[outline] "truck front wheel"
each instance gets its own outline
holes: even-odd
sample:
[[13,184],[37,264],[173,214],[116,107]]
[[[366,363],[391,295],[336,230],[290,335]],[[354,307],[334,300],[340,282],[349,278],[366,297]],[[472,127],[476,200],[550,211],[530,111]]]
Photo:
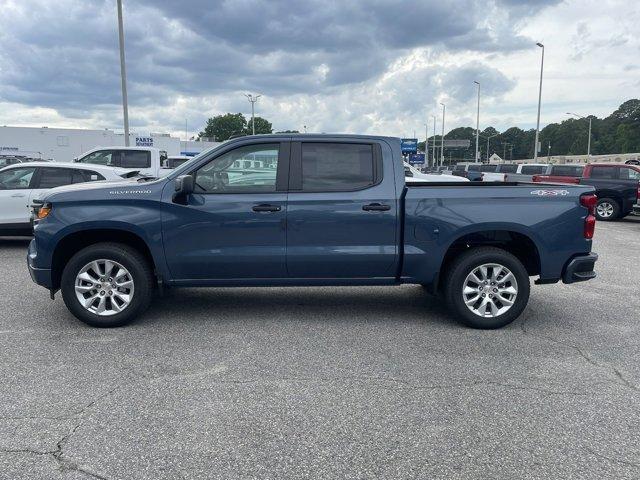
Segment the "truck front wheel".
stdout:
[[447,273],[444,285],[445,298],[450,308],[467,326],[483,329],[494,329],[502,327],[512,322],[522,313],[528,302],[530,290],[529,277],[525,268],[518,258],[506,251],[496,247],[480,247],[469,249],[453,261]]
[[136,250],[127,245],[116,243],[100,243],[82,249],[71,258],[64,269],[61,281],[62,296],[67,307],[80,321],[95,327],[118,327],[129,323],[148,308],[152,297],[153,287],[153,274],[148,261]]

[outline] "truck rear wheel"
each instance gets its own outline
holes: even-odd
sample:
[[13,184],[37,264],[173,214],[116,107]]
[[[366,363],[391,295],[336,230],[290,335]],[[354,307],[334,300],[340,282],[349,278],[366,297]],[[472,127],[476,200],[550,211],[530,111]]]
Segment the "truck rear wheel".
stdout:
[[444,285],[445,298],[450,309],[469,327],[483,329],[494,329],[502,327],[512,322],[522,313],[528,302],[530,290],[529,277],[524,265],[515,256],[504,250],[493,247],[480,247],[468,250],[455,259],[450,266]]
[[596,206],[595,213],[598,220],[606,221],[613,220],[618,218],[620,214],[620,206],[617,201],[611,198],[599,198]]
[[147,260],[136,250],[126,245],[117,243],[100,243],[85,248],[74,255],[64,268],[61,283],[62,296],[67,307],[80,321],[95,327],[116,327],[128,324],[147,309],[151,301],[153,290],[153,273]]

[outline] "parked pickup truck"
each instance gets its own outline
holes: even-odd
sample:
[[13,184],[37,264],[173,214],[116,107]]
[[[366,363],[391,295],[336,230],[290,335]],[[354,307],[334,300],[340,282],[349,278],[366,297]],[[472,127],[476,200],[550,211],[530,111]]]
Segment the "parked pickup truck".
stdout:
[[160,150],[152,147],[100,147],[92,149],[72,161],[79,163],[91,164],[130,169],[135,169],[139,171],[141,175],[155,177],[159,177],[167,174],[170,171],[164,168],[167,157],[166,152]]
[[[627,164],[603,163],[585,165],[581,177],[571,177],[563,179],[563,183],[571,183],[594,186],[598,200],[595,214],[597,219],[606,221],[623,218],[633,212],[634,204],[640,201],[640,166]],[[548,181],[549,176],[534,176],[534,182]]]
[[432,182],[406,184],[399,138],[349,135],[261,135],[236,138],[205,152],[160,179],[107,185],[76,185],[51,190],[34,207],[34,236],[27,253],[28,268],[34,281],[54,293],[60,289],[67,308],[82,321],[97,327],[121,326],[133,320],[150,305],[154,288],[198,286],[422,285],[431,293],[441,292],[450,309],[467,325],[479,328],[498,328],[516,320],[528,302],[531,277],[538,277],[535,283],[577,282],[593,278],[597,255],[591,252],[596,198],[591,187],[575,185],[555,186],[510,183]]
[[532,182],[570,183],[578,183],[578,179],[583,176],[584,169],[584,165],[555,165],[551,164],[543,174],[539,175],[533,175]]

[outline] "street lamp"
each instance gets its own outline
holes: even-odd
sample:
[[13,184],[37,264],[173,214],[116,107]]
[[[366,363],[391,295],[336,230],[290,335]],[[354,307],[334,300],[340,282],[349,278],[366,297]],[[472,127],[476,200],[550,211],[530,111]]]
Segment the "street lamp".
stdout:
[[251,104],[252,112],[252,135],[255,135],[255,104],[257,101],[261,96],[262,95],[257,95],[253,96],[252,94],[245,94],[248,100]]
[[474,81],[475,85],[476,83],[478,87],[477,110],[477,121],[476,136],[475,159],[475,163],[479,162],[479,125],[480,103],[480,84],[478,81]]
[[433,134],[432,157],[433,165],[434,169],[437,165],[436,152],[436,124],[437,118],[434,114],[433,117]]
[[[591,134],[592,126],[592,119],[590,116],[588,119],[589,120],[588,139],[588,147],[587,156],[590,157]],[[588,118],[575,113],[567,112],[566,114],[568,115],[577,117],[581,119],[586,119]]]
[[501,134],[497,133],[496,134],[486,137],[487,143],[487,163],[489,163],[489,143],[490,139],[499,135]]
[[128,107],[128,102],[126,82],[125,53],[122,5],[122,0],[117,0],[117,12],[119,36],[119,50],[120,56],[121,78],[122,99],[123,109],[125,142],[125,146],[128,147],[130,143],[129,140],[129,130]]
[[542,84],[543,76],[544,56],[545,48],[543,44],[539,42],[535,44],[542,49],[541,64],[540,74],[539,89],[539,94],[537,116],[537,122],[535,138],[534,153],[534,163],[537,162],[538,154],[539,134],[540,118],[541,106]]
[[445,120],[446,106],[443,102],[439,103],[442,105],[443,109],[442,128],[441,149],[441,156],[440,165],[441,167],[444,163],[444,145],[445,125]]

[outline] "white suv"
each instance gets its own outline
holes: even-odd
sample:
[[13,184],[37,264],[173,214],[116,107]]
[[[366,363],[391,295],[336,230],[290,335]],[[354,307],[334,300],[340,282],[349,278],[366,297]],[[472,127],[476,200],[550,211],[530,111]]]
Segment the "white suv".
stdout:
[[132,173],[131,171],[93,165],[85,165],[73,163],[29,162],[16,164],[0,169],[0,235],[30,235],[32,231],[30,220],[30,204],[42,193],[52,188],[65,185],[95,181],[121,181]]

